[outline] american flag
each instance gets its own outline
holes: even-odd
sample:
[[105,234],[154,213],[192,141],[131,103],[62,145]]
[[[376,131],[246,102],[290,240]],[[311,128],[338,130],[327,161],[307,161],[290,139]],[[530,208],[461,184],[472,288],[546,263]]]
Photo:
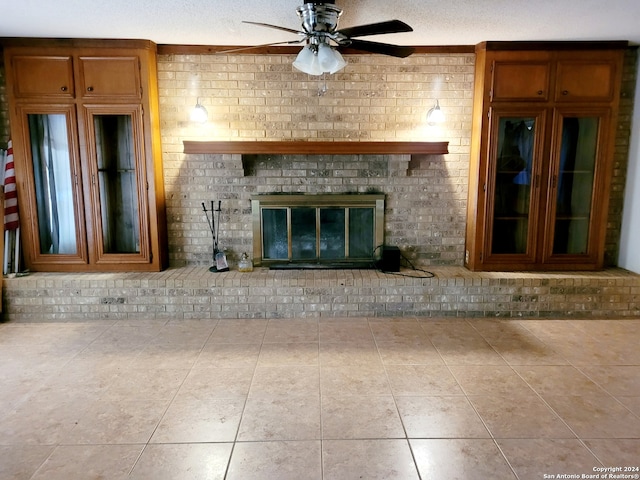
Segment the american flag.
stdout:
[[12,143],[10,139],[8,145],[4,176],[4,191],[5,195],[4,210],[4,224],[5,230],[15,230],[19,227],[18,204],[15,173],[13,155]]

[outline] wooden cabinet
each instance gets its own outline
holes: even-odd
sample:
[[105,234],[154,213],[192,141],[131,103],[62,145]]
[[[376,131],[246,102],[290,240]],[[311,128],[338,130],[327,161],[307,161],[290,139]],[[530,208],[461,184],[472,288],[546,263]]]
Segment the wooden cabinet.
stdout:
[[625,44],[616,41],[595,44],[572,43],[568,44],[520,44],[484,43],[477,47],[476,77],[466,239],[465,265],[472,270],[587,270],[603,268],[606,221],[616,122]]
[[70,99],[74,97],[73,67],[72,57],[68,55],[23,55],[17,54],[12,57],[11,66],[13,70],[13,76],[16,80],[13,85],[12,93],[15,98],[52,97]]
[[555,101],[560,102],[611,102],[615,100],[614,96],[619,90],[619,85],[614,82],[620,78],[616,73],[621,68],[617,59],[606,55],[591,55],[585,56],[583,51],[580,55],[576,54],[573,58],[561,55],[557,63],[557,85],[555,91]]
[[137,100],[141,95],[141,86],[139,62],[139,56],[98,57],[94,56],[80,56],[79,60],[79,79],[80,89],[83,98],[118,97],[122,99],[127,96]]
[[11,44],[4,48],[16,177],[21,211],[22,238],[26,267],[34,271],[157,271],[167,266],[164,194],[159,132],[155,45],[150,42],[113,41],[103,42],[62,41],[46,42],[32,40],[26,45]]
[[545,52],[528,52],[524,56],[501,55],[494,59],[489,82],[490,89],[489,94],[491,101],[500,102],[529,101],[546,102],[549,98],[551,68],[549,55]]

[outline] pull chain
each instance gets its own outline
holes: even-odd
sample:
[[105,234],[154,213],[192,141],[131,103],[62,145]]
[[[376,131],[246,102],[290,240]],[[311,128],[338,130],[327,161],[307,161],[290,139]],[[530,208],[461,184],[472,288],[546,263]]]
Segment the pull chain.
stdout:
[[326,80],[326,72],[323,72],[322,76],[320,77],[317,95],[319,96],[323,96],[328,92],[328,88]]

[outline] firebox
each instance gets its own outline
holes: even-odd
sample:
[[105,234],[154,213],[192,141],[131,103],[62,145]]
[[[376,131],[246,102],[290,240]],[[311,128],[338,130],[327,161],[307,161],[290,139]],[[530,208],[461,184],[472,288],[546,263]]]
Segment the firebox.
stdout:
[[379,258],[384,239],[384,194],[355,194],[277,194],[255,195],[251,196],[253,227],[253,255],[255,264],[277,268],[371,268]]

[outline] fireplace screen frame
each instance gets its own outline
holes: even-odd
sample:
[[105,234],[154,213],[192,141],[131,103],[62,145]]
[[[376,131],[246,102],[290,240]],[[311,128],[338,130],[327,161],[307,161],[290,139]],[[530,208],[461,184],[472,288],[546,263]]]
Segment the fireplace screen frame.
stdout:
[[[255,266],[282,267],[288,266],[304,268],[305,266],[309,268],[317,267],[362,268],[370,267],[374,261],[379,260],[384,239],[384,220],[385,194],[364,194],[353,193],[351,194],[257,194],[251,196],[253,235],[253,260]],[[353,208],[373,208],[373,245],[371,245],[371,255],[367,257],[353,258],[347,255],[343,258],[323,259],[319,256],[312,259],[293,259],[292,254],[291,210],[297,208],[311,208],[315,209],[330,208],[342,208],[346,210]],[[288,258],[265,258],[263,235],[263,209],[279,209],[287,209],[287,230]],[[320,229],[317,226],[315,233],[319,245]],[[348,232],[346,232],[345,244],[349,243]]]

